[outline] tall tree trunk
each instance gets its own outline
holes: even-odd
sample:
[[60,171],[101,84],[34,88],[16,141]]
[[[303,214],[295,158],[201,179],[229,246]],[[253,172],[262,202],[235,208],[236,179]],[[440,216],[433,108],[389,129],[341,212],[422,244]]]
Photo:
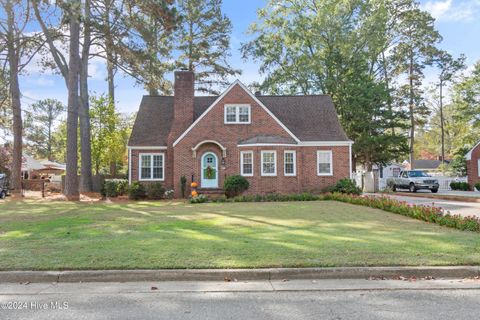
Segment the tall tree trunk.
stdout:
[[52,132],[53,120],[53,116],[52,112],[53,112],[52,108],[50,106],[49,113],[48,128],[47,155],[47,159],[50,161],[52,161]]
[[85,0],[84,17],[84,37],[82,51],[80,74],[80,108],[79,112],[80,122],[80,127],[81,159],[80,191],[85,192],[90,192],[93,190],[92,174],[91,146],[90,120],[89,113],[88,73],[88,62],[90,47],[90,0]]
[[64,193],[68,200],[79,200],[78,178],[77,174],[78,168],[78,141],[77,143],[78,135],[77,131],[78,127],[79,97],[79,69],[80,65],[79,48],[80,28],[79,24],[80,16],[80,3],[71,2],[69,27],[70,29],[69,58],[68,87],[67,132],[66,169],[65,188]]
[[410,141],[409,158],[411,170],[414,169],[414,139],[415,129],[414,106],[414,100],[413,77],[413,58],[411,55],[410,59],[409,74],[409,93],[410,99],[409,103],[410,123],[411,127],[410,132]]
[[[109,15],[110,13],[108,5],[105,16],[105,20],[104,22],[106,26],[105,29],[105,47],[107,62],[107,76],[109,101],[115,109],[115,84],[114,80],[115,74],[115,67],[114,46],[110,30],[110,24]],[[110,164],[110,174],[113,178],[116,174],[116,162],[112,161]]]
[[12,1],[8,0],[5,6],[7,14],[8,23],[7,40],[7,49],[9,69],[9,80],[11,101],[13,117],[13,149],[11,177],[11,181],[12,187],[15,192],[20,192],[21,188],[21,176],[22,154],[22,134],[23,128],[21,111],[20,90],[18,76],[19,63],[18,42],[17,36],[14,26],[14,14]]
[[442,170],[443,174],[445,170],[444,166],[445,162],[445,141],[444,126],[443,105],[443,81],[441,78],[440,83],[439,90],[440,95],[439,99],[440,109],[440,116],[441,136],[441,154]]
[[[393,110],[392,103],[392,99],[390,89],[390,85],[388,76],[387,65],[384,51],[382,51],[382,63],[384,76],[384,80],[388,91],[388,98],[387,103],[388,101],[388,108],[391,115]],[[395,128],[392,120],[392,125],[391,129],[392,131],[392,135],[395,136]]]

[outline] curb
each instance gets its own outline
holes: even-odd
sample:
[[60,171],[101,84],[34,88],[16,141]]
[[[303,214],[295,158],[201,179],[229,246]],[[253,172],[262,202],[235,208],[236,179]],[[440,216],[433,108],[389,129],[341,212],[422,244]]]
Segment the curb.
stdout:
[[480,276],[480,266],[452,266],[450,267],[350,267],[328,268],[278,268],[256,269],[183,269],[161,270],[95,270],[73,271],[8,271],[0,272],[0,283],[10,283],[81,282],[125,282],[148,281],[211,281],[238,280],[242,281],[249,280],[280,280],[287,279],[291,280],[312,279],[365,279],[371,277],[377,277],[392,278],[401,276],[422,278],[426,277],[443,278],[467,278]]

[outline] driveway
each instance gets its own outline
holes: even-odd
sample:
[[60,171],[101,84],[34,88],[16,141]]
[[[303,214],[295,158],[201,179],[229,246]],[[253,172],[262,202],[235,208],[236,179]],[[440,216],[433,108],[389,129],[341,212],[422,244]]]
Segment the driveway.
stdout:
[[370,194],[368,195],[381,196],[387,196],[397,200],[406,202],[413,205],[434,206],[439,207],[453,214],[459,214],[463,216],[476,216],[480,218],[480,202],[469,202],[463,201],[445,200],[436,198],[418,197],[410,196],[403,194],[394,194]]

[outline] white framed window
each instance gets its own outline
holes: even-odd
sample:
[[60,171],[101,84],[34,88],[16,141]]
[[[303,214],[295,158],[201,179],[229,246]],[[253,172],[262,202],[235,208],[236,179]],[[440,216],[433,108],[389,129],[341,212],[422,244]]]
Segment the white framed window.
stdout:
[[288,150],[284,151],[284,175],[287,176],[296,176],[296,151],[295,151]]
[[317,153],[317,175],[320,176],[329,176],[333,175],[332,150],[318,150]]
[[253,176],[253,151],[241,151],[240,155],[241,159],[240,158],[241,174],[243,176]]
[[276,151],[261,151],[261,175],[264,176],[276,176],[277,173],[276,168]]
[[224,111],[224,124],[251,124],[251,106],[248,104],[225,104]]
[[143,181],[147,180],[156,181],[164,181],[165,162],[165,158],[164,153],[139,153],[139,180]]

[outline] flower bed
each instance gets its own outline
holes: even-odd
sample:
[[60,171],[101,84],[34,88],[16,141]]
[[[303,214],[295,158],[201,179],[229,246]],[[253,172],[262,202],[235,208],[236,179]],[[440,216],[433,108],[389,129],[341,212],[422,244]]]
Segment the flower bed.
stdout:
[[452,215],[442,209],[437,207],[410,205],[405,202],[398,201],[387,197],[358,196],[345,194],[333,193],[329,193],[322,196],[323,200],[333,200],[358,205],[366,206],[379,209],[390,212],[437,224],[462,230],[466,230],[480,232],[480,218],[473,216],[464,217],[460,215]]

